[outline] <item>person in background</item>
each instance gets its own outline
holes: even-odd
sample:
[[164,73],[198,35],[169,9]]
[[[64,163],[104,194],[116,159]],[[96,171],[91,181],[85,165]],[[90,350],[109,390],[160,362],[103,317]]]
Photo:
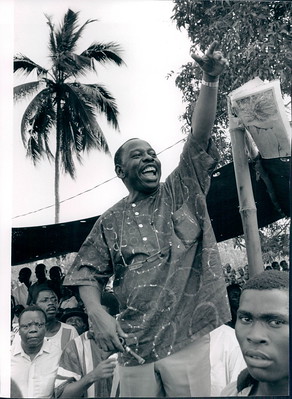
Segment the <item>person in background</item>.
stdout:
[[27,267],[22,267],[19,272],[18,279],[20,283],[17,287],[12,290],[12,295],[14,296],[16,305],[21,305],[25,307],[27,305],[28,295],[28,291],[31,285],[31,274],[32,274],[31,270]]
[[236,283],[240,285],[241,287],[245,282],[244,275],[245,271],[244,273],[244,269],[243,267],[239,267],[237,270],[237,272]]
[[49,286],[54,290],[58,297],[58,301],[59,299],[59,302],[62,297],[62,284],[64,276],[63,276],[61,268],[58,266],[52,266],[49,271],[49,275],[50,279],[48,282]]
[[67,308],[63,313],[60,319],[61,322],[74,326],[80,336],[83,333],[88,330],[89,326],[88,325],[88,316],[84,311],[83,309],[79,307],[75,308]]
[[282,260],[281,259],[280,264],[282,271],[289,271],[289,266],[287,262],[285,261],[287,260]]
[[26,398],[50,398],[53,393],[55,379],[61,354],[58,348],[51,342],[45,338],[46,330],[46,315],[44,311],[38,307],[34,306],[29,306],[23,310],[19,318],[19,328],[20,340],[12,347],[11,354],[11,398],[17,398],[21,397]]
[[210,332],[210,352],[209,356],[210,360],[210,380],[211,388],[210,397],[219,397],[223,389],[229,384],[237,380],[239,373],[247,367],[242,355],[239,344],[236,338],[234,329],[227,325],[223,325]]
[[[109,352],[103,350],[94,342],[94,332],[89,317],[89,330],[73,340],[69,342],[62,353],[55,383],[55,390],[54,394],[55,398],[61,398],[100,397],[110,397],[111,393],[113,376],[116,365],[116,358],[114,355],[109,357]],[[106,291],[104,292],[101,299],[102,307],[114,317],[117,311],[116,300],[112,294],[111,299]]]
[[231,320],[226,323],[226,324],[234,329],[237,317],[237,311],[239,306],[239,302],[241,293],[241,288],[239,284],[231,284],[227,286],[227,293],[231,311]]
[[35,273],[37,280],[35,283],[30,286],[28,290],[28,294],[27,305],[29,305],[33,304],[33,298],[40,287],[48,287],[48,280],[46,276],[46,265],[42,263],[36,265],[35,269]]
[[247,366],[239,375],[237,381],[230,384],[222,391],[221,396],[259,396],[263,397],[274,396],[289,396],[289,380],[289,274],[276,270],[268,270],[253,277],[243,286],[240,301],[235,329],[237,339]]
[[[229,308],[220,258],[206,203],[206,196],[209,189],[211,176],[218,160],[218,152],[210,138],[216,112],[218,83],[219,77],[228,62],[217,48],[219,43],[213,42],[202,57],[192,53],[192,56],[204,73],[200,92],[192,118],[192,128],[183,149],[178,167],[161,183],[161,164],[152,146],[146,141],[135,138],[126,141],[117,151],[114,158],[116,173],[128,189],[129,195],[104,213],[98,220],[82,246],[64,281],[65,285],[78,286],[81,298],[93,323],[95,337],[102,349],[110,353],[120,351],[119,358],[120,395],[128,397],[145,396],[149,397],[166,396],[210,396],[209,332],[223,324],[230,318]],[[114,275],[113,289],[121,307],[117,319],[110,316],[101,306],[100,297],[111,275]],[[121,342],[122,337],[132,352],[125,350]]]
[[62,297],[59,303],[59,307],[60,315],[64,312],[64,310],[68,308],[72,308],[79,307],[79,302],[72,290],[69,288],[64,286],[63,288],[62,286]]
[[[57,317],[58,311],[58,299],[56,293],[52,289],[45,286],[40,285],[37,290],[34,291],[33,304],[41,308],[45,312],[47,321],[46,322],[46,335],[47,339],[53,341],[55,345],[59,348],[60,352],[64,349],[65,345],[72,339],[79,335],[76,330],[76,328],[70,325],[59,321]],[[15,334],[15,337],[12,344],[13,346],[19,339],[19,334]]]
[[277,261],[273,261],[271,264],[273,270],[281,270],[280,267],[279,263]]
[[244,267],[244,278],[245,282],[249,280],[249,270],[248,265],[247,263]]
[[53,290],[43,287],[41,287],[33,299],[35,304],[41,308],[45,312],[47,317],[46,330],[46,336],[48,340],[53,341],[58,348],[62,351],[67,343],[72,339],[79,335],[78,334],[74,326],[61,322],[57,319],[58,305],[58,298],[56,294]]

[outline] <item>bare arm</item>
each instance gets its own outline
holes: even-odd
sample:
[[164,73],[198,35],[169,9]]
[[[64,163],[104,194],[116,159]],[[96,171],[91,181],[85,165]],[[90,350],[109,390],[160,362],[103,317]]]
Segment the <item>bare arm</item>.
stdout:
[[97,367],[83,377],[79,381],[75,381],[66,385],[64,389],[60,398],[80,398],[89,387],[98,380],[100,379],[112,377],[116,366],[116,361],[113,359],[106,359],[100,363]]
[[223,57],[221,52],[216,50],[218,44],[215,40],[209,47],[205,55],[201,57],[193,53],[192,57],[199,65],[203,72],[203,79],[207,84],[202,83],[200,93],[192,117],[192,133],[206,150],[214,123],[216,113],[217,103],[218,83],[220,74],[222,73],[227,64],[227,60]]
[[127,337],[127,336],[122,330],[115,318],[109,315],[104,309],[101,304],[101,297],[102,287],[100,286],[99,288],[92,286],[79,286],[79,293],[82,300],[86,308],[94,331],[95,341],[99,343],[100,347],[105,351],[113,352],[120,351],[124,351],[123,347],[120,342],[118,336]]

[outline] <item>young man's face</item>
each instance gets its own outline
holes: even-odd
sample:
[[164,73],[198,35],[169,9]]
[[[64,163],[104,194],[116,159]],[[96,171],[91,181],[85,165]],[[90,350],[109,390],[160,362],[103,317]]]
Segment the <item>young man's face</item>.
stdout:
[[282,380],[288,380],[289,356],[289,296],[288,291],[275,289],[271,290],[263,290],[247,289],[242,292],[237,317],[235,332],[250,373],[257,380],[263,382],[278,382]]
[[157,188],[159,184],[161,176],[161,164],[152,147],[145,141],[139,139],[135,139],[128,142],[124,145],[122,157],[122,164],[120,168],[116,168],[117,175],[122,178],[129,191],[148,193],[154,192]]
[[46,332],[45,321],[45,317],[42,312],[38,311],[26,311],[21,317],[20,321],[19,332],[24,349],[27,348],[31,349],[41,347]]
[[48,319],[51,319],[55,317],[57,313],[58,309],[58,299],[56,294],[52,291],[48,290],[46,290],[39,292],[39,293],[36,300],[36,305],[38,306],[45,312]]

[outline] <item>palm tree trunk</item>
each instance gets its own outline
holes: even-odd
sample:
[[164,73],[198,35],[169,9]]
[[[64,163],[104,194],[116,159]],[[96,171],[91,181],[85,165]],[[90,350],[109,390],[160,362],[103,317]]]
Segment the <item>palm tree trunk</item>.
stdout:
[[60,117],[61,113],[61,106],[60,101],[61,100],[57,99],[57,108],[56,129],[56,142],[55,163],[55,183],[54,181],[55,187],[55,224],[59,223],[60,211],[59,186],[60,168],[60,141],[61,125],[60,127],[61,119]]

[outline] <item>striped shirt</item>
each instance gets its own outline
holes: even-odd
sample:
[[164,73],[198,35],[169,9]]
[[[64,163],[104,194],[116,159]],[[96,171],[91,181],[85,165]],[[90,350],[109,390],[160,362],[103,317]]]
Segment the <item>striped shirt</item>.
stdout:
[[[96,345],[89,332],[84,333],[68,343],[63,352],[60,361],[56,379],[55,382],[55,397],[57,398],[61,396],[66,385],[75,381],[79,381],[83,377],[95,368],[100,362],[108,357],[108,352],[104,352]],[[98,380],[88,388],[82,397],[109,397],[111,392],[112,378],[102,379]]]

